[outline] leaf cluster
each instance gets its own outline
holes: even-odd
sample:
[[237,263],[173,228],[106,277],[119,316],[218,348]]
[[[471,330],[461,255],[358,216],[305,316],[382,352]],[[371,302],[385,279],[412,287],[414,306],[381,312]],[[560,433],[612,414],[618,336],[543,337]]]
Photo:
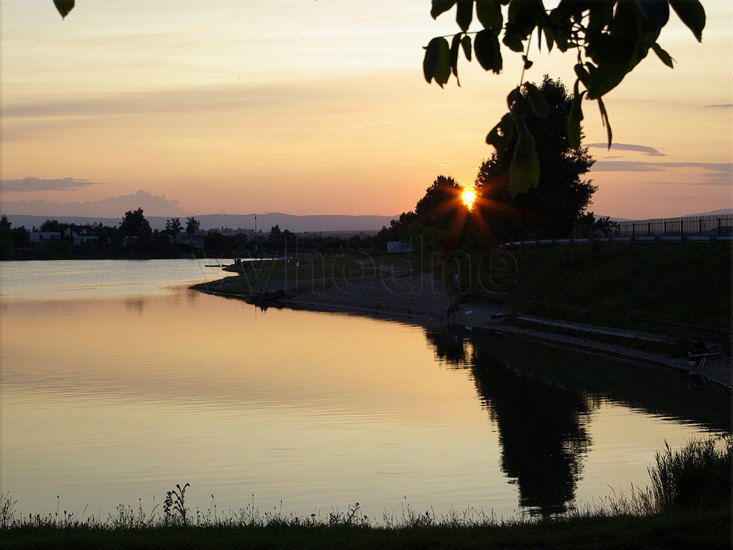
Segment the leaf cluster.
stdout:
[[[454,75],[458,83],[458,61],[461,50],[468,61],[475,57],[484,70],[499,74],[503,69],[502,47],[523,54],[522,77],[519,84],[507,97],[508,111],[487,135],[486,141],[500,152],[506,149],[513,137],[517,138],[510,174],[510,188],[513,195],[537,186],[539,179],[539,166],[533,137],[527,128],[524,117],[528,107],[539,117],[546,116],[546,108],[533,84],[523,81],[523,73],[534,64],[529,57],[532,36],[536,33],[538,50],[545,46],[550,53],[556,47],[562,54],[574,49],[577,58],[574,67],[576,78],[571,110],[567,118],[567,133],[570,144],[577,151],[580,147],[583,98],[597,101],[603,123],[607,130],[609,149],[612,142],[612,130],[602,97],[614,89],[652,50],[665,65],[673,69],[674,59],[656,42],[673,10],[700,43],[706,20],[705,11],[699,0],[561,0],[555,8],[547,11],[542,0],[432,0],[431,14],[434,19],[456,6],[456,23],[461,30],[452,37],[434,37],[425,48],[423,71],[428,83],[434,81],[442,88]],[[475,18],[483,28],[478,31],[468,31]]]

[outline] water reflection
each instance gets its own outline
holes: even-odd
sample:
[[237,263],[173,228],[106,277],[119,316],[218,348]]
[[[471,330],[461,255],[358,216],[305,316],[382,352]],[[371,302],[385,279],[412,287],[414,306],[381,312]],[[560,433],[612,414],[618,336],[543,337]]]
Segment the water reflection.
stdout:
[[548,379],[539,378],[506,365],[494,358],[479,346],[474,353],[473,370],[477,389],[499,430],[501,447],[501,469],[506,475],[515,480],[519,488],[520,505],[543,515],[564,513],[575,499],[575,488],[582,470],[583,459],[591,444],[587,428],[590,421],[589,415],[595,406],[585,393]]
[[[194,262],[88,262],[29,263],[16,266],[16,287],[5,276],[0,319],[0,400],[2,489],[17,497],[19,510],[38,512],[56,509],[59,494],[65,508],[81,513],[87,505],[106,514],[122,503],[137,506],[138,499],[163,495],[177,483],[191,482],[191,506],[206,509],[213,492],[220,510],[240,508],[255,494],[262,512],[285,501],[284,511],[305,514],[360,502],[368,515],[399,514],[407,496],[412,509],[442,514],[469,506],[506,518],[514,516],[520,503],[541,514],[572,507],[574,499],[607,494],[609,485],[647,480],[646,467],[666,438],[672,446],[725,422],[705,420],[717,415],[725,419],[725,402],[692,395],[670,375],[599,360],[522,341],[484,337],[469,340],[459,333],[427,332],[419,327],[372,319],[269,308],[266,312],[243,302],[187,291],[185,282],[193,276]],[[46,281],[68,278],[73,293],[44,291]],[[116,283],[129,280],[134,266],[139,285]],[[181,285],[172,290],[176,264]]]
[[470,368],[480,397],[498,431],[501,448],[500,468],[519,488],[519,504],[531,513],[544,516],[563,513],[575,506],[577,485],[583,474],[584,463],[593,443],[589,430],[594,414],[604,401],[615,401],[654,415],[702,424],[712,431],[726,431],[730,425],[730,393],[726,391],[703,396],[687,387],[684,373],[621,363],[509,337],[483,336],[472,339],[453,328],[442,331],[426,330],[426,338],[434,347],[436,356],[457,368]]

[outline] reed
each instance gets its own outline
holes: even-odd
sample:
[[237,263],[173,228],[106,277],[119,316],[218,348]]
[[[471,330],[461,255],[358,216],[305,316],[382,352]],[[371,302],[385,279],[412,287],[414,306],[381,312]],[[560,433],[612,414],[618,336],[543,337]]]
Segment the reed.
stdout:
[[652,485],[651,490],[656,508],[659,512],[696,508],[715,508],[731,504],[731,469],[733,465],[733,436],[691,441],[679,450],[673,450],[665,442],[665,449],[655,455],[656,465],[648,470]]

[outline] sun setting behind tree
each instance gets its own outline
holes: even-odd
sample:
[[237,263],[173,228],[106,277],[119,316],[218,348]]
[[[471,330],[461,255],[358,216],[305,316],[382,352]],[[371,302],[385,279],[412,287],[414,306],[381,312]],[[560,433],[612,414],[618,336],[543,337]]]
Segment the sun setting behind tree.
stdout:
[[472,191],[464,191],[461,196],[462,196],[463,204],[469,209],[467,210],[472,210],[473,204],[476,197],[475,193]]

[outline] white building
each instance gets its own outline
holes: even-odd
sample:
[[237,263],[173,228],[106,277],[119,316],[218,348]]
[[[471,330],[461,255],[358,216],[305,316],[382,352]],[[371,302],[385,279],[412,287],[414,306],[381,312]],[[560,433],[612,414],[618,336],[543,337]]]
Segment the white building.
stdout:
[[61,238],[61,232],[51,232],[35,231],[30,232],[30,242],[36,243],[37,242],[60,242]]
[[387,243],[387,253],[412,253],[412,246],[405,243],[401,241],[392,241]]

